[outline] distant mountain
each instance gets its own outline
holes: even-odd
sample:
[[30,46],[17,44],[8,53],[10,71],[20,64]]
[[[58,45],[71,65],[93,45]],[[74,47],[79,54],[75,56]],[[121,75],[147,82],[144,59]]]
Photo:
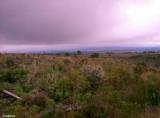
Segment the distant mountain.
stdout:
[[142,52],[147,51],[145,52],[151,51],[156,52],[160,52],[160,47],[89,47],[85,48],[76,48],[68,49],[64,50],[66,49],[59,50],[61,49],[57,50],[53,49],[39,50],[31,50],[33,51],[29,50],[29,51],[26,50],[22,51],[24,50],[18,51],[11,51],[8,53],[25,53],[40,54],[52,54],[63,53],[68,52],[73,53],[78,51],[76,50],[79,50],[83,52],[84,53],[90,53],[95,52],[102,53],[111,52],[115,53],[126,52]]

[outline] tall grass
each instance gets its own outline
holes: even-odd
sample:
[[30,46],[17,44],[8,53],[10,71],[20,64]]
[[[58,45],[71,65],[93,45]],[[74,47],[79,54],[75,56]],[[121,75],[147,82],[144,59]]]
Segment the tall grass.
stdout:
[[[0,91],[1,89],[0,98],[0,115],[7,114],[15,114],[17,118],[27,117],[36,118],[86,118],[153,118],[158,118],[160,114],[160,72],[158,54],[150,55],[145,54],[141,55],[123,54],[102,55],[98,54],[88,55],[83,55],[82,52],[78,51],[76,56],[67,53],[63,56],[44,55],[10,54],[0,54]],[[19,101],[9,96],[4,95],[1,91],[6,89],[23,98],[23,100]]]

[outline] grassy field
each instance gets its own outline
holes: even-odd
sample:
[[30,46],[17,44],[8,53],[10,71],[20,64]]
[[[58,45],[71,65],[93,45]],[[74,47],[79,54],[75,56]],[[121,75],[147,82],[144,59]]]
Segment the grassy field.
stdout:
[[[116,54],[98,54],[84,55],[80,53],[72,55],[68,54],[58,56],[52,55],[42,55],[20,54],[0,54],[0,117],[4,115],[14,115],[18,118],[159,118],[160,116],[160,54],[150,54],[146,53],[138,54],[134,53]],[[3,90],[7,90],[22,98],[22,100],[18,100],[4,93]]]

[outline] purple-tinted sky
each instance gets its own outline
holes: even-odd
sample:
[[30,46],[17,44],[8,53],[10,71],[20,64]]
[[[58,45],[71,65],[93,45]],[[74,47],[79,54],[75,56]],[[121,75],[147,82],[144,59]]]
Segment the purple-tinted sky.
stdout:
[[60,49],[80,47],[97,46],[160,46],[160,0],[1,0],[0,3],[0,51],[14,50],[41,49],[45,49],[49,48]]

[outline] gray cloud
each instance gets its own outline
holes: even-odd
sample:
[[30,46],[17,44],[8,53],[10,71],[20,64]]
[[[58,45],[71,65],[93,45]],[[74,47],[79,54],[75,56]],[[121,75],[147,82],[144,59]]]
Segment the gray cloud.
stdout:
[[79,40],[82,40],[87,38],[85,37],[90,37],[94,32],[96,29],[96,18],[93,12],[94,12],[92,8],[94,6],[88,6],[87,2],[84,2],[84,0],[81,1],[69,0],[70,1],[64,0],[59,1],[57,0],[12,0],[14,1],[7,0],[2,0],[0,6],[0,33],[7,39],[6,43],[16,44],[20,43],[31,44],[38,44],[51,43],[55,44],[60,43],[72,43],[79,42]]
[[[132,45],[132,42],[136,42],[134,44],[142,43],[142,37],[145,46],[145,40],[149,42],[148,38],[152,35],[154,35],[150,38],[154,37],[153,44],[154,45],[155,36],[159,38],[160,34],[159,32],[160,28],[159,17],[154,17],[154,20],[152,22],[148,20],[144,25],[140,22],[135,25],[137,19],[135,14],[130,14],[134,16],[127,16],[126,14],[130,7],[129,5],[140,5],[147,6],[144,8],[148,8],[147,5],[152,3],[151,1],[158,1],[156,0],[151,0],[149,3],[144,0],[81,0],[1,0],[0,5],[0,45],[3,46],[3,50],[6,46],[13,45],[17,46],[20,45],[54,45],[65,44],[69,46],[71,44],[80,45],[84,46],[89,44],[94,45],[123,45],[123,42],[128,45]],[[150,18],[150,16],[148,17],[147,13],[144,12],[146,18]],[[155,43],[160,42],[158,38]],[[160,15],[159,11],[156,15]],[[154,11],[158,11],[158,9]]]

